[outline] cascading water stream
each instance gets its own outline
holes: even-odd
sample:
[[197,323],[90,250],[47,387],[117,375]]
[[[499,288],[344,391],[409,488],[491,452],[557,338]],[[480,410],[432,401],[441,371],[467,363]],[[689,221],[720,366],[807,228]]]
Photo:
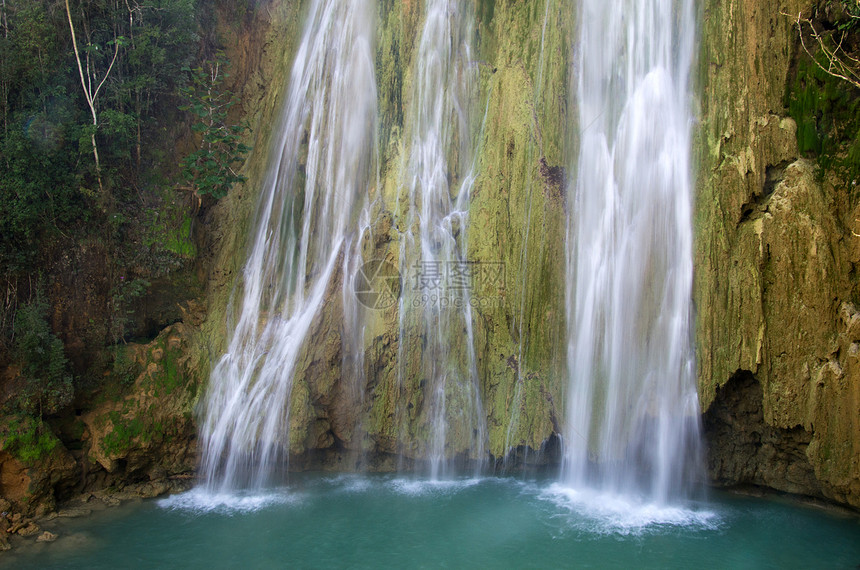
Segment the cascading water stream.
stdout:
[[401,235],[400,267],[412,275],[400,298],[400,382],[404,381],[409,358],[404,347],[419,346],[422,353],[420,372],[424,385],[424,416],[427,449],[419,453],[429,460],[431,479],[449,476],[453,455],[464,455],[479,462],[484,456],[485,422],[480,398],[469,298],[469,265],[466,260],[467,211],[474,174],[469,104],[474,98],[476,83],[476,67],[473,63],[469,39],[473,29],[469,3],[452,0],[427,0],[425,11],[425,22],[417,52],[412,103],[410,153],[405,168],[408,202],[407,227]]
[[289,410],[296,362],[313,322],[325,298],[325,292],[348,246],[372,169],[376,113],[376,90],[372,42],[375,5],[369,0],[315,0],[310,3],[307,21],[295,58],[283,110],[258,207],[249,255],[237,294],[241,301],[227,351],[212,372],[209,389],[205,396],[201,432],[203,454],[201,471],[210,492],[263,487],[284,464],[289,452]]
[[568,358],[570,375],[562,478],[567,485],[641,497],[661,504],[681,497],[698,457],[699,428],[692,337],[692,218],[690,72],[694,48],[695,19],[692,0],[581,0],[578,86],[580,147],[568,237],[568,281],[567,304],[569,335]]

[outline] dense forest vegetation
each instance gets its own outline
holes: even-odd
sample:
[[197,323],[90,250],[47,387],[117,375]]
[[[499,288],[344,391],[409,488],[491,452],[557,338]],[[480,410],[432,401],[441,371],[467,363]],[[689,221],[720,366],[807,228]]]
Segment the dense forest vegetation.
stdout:
[[[157,280],[172,281],[192,263],[196,253],[194,230],[201,211],[242,178],[236,173],[248,149],[240,142],[245,127],[227,118],[235,99],[225,86],[230,64],[221,51],[214,21],[218,10],[240,21],[246,3],[220,3],[210,0],[2,0],[0,7],[0,247],[0,372],[0,404],[5,412],[38,419],[71,403],[76,391],[92,386],[111,361],[97,355],[103,349],[148,332],[134,321],[134,302],[147,294]],[[65,313],[77,311],[78,322],[70,324]]]

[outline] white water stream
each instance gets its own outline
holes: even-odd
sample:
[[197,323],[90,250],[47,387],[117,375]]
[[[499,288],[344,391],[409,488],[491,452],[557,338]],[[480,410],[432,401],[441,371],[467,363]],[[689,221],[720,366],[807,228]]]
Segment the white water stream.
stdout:
[[[567,317],[569,322],[567,416],[564,434],[563,483],[666,502],[684,494],[682,487],[698,457],[698,415],[691,327],[692,241],[691,122],[689,80],[695,30],[692,0],[582,0],[577,82],[580,136],[576,183],[569,200]],[[247,264],[235,296],[235,317],[227,351],[213,371],[203,404],[201,472],[209,493],[264,487],[285,464],[289,450],[290,399],[297,359],[340,268],[346,283],[360,262],[356,236],[369,227],[366,193],[373,173],[377,119],[373,45],[375,4],[369,0],[312,0],[296,57],[253,230]],[[400,203],[400,270],[404,278],[399,305],[398,379],[402,395],[421,390],[415,411],[399,411],[400,453],[428,461],[431,480],[452,475],[458,462],[485,461],[486,419],[482,406],[473,335],[467,245],[469,201],[475,174],[474,105],[477,100],[477,67],[470,42],[474,33],[473,4],[464,0],[426,0],[423,29],[415,52]],[[362,315],[344,286],[344,329],[344,369],[361,370]]]
[[425,450],[417,450],[417,455],[429,460],[431,479],[449,476],[454,458],[482,461],[484,455],[485,421],[479,390],[470,301],[470,266],[466,256],[469,199],[474,176],[470,107],[476,98],[477,66],[473,59],[471,44],[474,24],[472,3],[458,0],[427,0],[425,7],[425,21],[417,52],[410,118],[411,139],[405,173],[408,202],[407,226],[401,236],[401,270],[410,276],[400,300],[400,382],[416,372],[403,370],[412,358],[405,348],[420,345],[422,352],[420,378],[423,382],[424,406],[422,417],[427,435]]
[[570,206],[567,308],[569,332],[568,361],[570,370],[562,479],[566,485],[643,498],[660,503],[683,497],[698,455],[698,413],[692,340],[692,215],[690,73],[694,50],[695,24],[693,0],[581,0],[577,87],[579,110],[580,148]]
[[238,304],[227,351],[213,370],[203,404],[201,473],[210,492],[227,492],[239,488],[260,488],[269,482],[270,477],[284,467],[288,455],[290,398],[297,359],[335,273],[347,254],[349,236],[356,231],[359,211],[364,202],[373,166],[377,107],[373,44],[375,4],[370,0],[313,0],[310,4],[305,27],[295,58],[280,124],[274,132],[274,144],[252,234],[251,247],[236,296]]

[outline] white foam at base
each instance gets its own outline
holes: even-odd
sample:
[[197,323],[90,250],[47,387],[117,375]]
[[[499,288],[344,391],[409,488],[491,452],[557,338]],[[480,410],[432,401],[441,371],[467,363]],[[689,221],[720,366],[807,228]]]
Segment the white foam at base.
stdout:
[[713,530],[719,527],[719,517],[714,511],[696,510],[684,506],[660,504],[638,501],[630,497],[597,492],[589,489],[575,489],[556,483],[538,493],[538,497],[578,516],[570,521],[574,528],[596,534],[618,534],[623,535],[640,534],[666,526],[698,528],[704,530]]
[[392,490],[400,494],[411,496],[420,496],[438,494],[452,494],[473,486],[478,484],[484,479],[476,478],[456,480],[426,480],[396,479],[392,480],[389,484]]
[[262,510],[275,505],[280,505],[297,503],[301,500],[298,495],[290,493],[286,490],[273,490],[268,492],[248,493],[212,493],[200,488],[195,488],[190,491],[165,498],[157,501],[159,507],[167,509],[188,511],[197,514],[211,513],[230,514],[243,514]]

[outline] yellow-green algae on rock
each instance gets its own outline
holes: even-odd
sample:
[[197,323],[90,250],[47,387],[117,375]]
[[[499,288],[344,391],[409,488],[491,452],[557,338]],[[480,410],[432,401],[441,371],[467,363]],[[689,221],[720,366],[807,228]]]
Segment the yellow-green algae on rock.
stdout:
[[[566,230],[564,164],[568,151],[568,94],[573,12],[564,2],[482,3],[477,12],[478,46],[474,63],[478,68],[479,92],[471,127],[478,143],[477,173],[469,214],[468,261],[504,264],[504,282],[489,293],[473,312],[480,383],[487,417],[489,452],[498,459],[517,446],[537,450],[559,430],[564,372],[564,235]],[[305,344],[297,366],[290,411],[290,448],[296,466],[303,464],[298,457],[313,451],[341,466],[344,457],[370,456],[371,467],[392,468],[393,462],[384,458],[399,452],[409,459],[422,458],[427,434],[420,418],[424,397],[420,375],[422,352],[420,343],[400,347],[397,307],[366,312],[360,371],[342,364],[353,356],[346,353],[342,342],[343,310],[340,291],[344,276],[338,271],[330,288],[331,294]],[[361,245],[364,260],[382,259],[399,266],[400,238],[405,224],[403,170],[409,143],[402,134],[410,128],[404,122],[410,104],[414,54],[423,23],[422,2],[379,2],[376,70],[379,99],[379,182],[368,188],[373,226]],[[213,360],[222,348],[230,293],[243,262],[243,241],[267,157],[266,135],[260,133],[246,170],[250,180],[218,206],[222,216],[235,222],[218,224],[217,260],[210,284],[210,313],[203,328]],[[261,115],[272,117],[283,86],[277,80],[290,65],[279,60]],[[273,12],[272,29],[295,29],[291,11],[280,7]],[[450,441],[451,449],[462,449],[468,441]],[[400,266],[401,275],[407,276],[410,268]]]

